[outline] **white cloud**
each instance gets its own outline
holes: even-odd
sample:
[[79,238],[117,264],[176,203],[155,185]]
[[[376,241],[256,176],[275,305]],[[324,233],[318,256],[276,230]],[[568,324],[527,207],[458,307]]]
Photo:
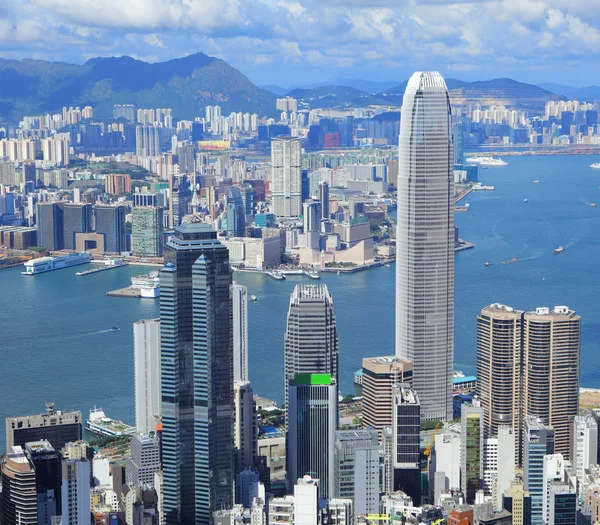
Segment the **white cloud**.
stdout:
[[161,48],[165,48],[165,46],[163,42],[160,37],[156,34],[148,34],[144,36],[144,40],[147,44],[152,46]]

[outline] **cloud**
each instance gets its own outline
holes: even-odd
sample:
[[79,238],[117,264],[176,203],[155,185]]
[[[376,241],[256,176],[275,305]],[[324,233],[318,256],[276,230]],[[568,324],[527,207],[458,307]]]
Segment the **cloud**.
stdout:
[[556,76],[557,66],[562,75],[599,75],[588,82],[600,82],[600,73],[595,55],[600,43],[600,2],[564,0],[219,0],[0,0],[0,56],[12,57],[43,56],[53,60],[82,61],[91,56],[106,55],[129,55],[154,60],[166,60],[198,50],[226,60],[255,79],[286,82],[311,81],[311,76],[327,79],[348,75],[402,80],[415,69],[437,69],[448,72],[460,72],[471,78],[510,76],[521,78],[535,73]]

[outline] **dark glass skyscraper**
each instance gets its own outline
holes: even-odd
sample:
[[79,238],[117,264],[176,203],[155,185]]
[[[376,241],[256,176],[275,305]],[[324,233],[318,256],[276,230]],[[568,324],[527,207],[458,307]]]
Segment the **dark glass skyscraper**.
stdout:
[[110,206],[97,206],[95,212],[95,229],[97,233],[104,235],[104,248],[106,253],[120,253],[126,250],[125,223],[125,206]]
[[66,204],[63,208],[64,240],[64,248],[68,250],[75,250],[76,245],[75,240],[76,233],[86,233],[92,231],[92,206],[89,204]]
[[239,187],[229,186],[227,190],[227,234],[232,237],[243,237],[245,233],[245,226],[246,210]]
[[64,246],[63,230],[64,232],[63,219],[63,202],[56,203],[38,203],[37,209],[38,245],[44,247],[49,250],[62,250]]
[[228,249],[217,240],[216,232],[207,225],[193,222],[176,227],[175,235],[165,246],[165,265],[160,275],[161,294],[160,305],[161,327],[161,383],[163,430],[164,513],[167,524],[210,524],[213,510],[232,507],[233,499],[233,408],[232,387],[233,367],[231,291],[232,277],[228,262]]

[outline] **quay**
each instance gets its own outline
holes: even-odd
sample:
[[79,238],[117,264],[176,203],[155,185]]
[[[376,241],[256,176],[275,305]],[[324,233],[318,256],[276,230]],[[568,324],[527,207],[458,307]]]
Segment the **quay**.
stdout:
[[473,191],[473,188],[469,188],[467,191],[455,198],[454,203],[455,205],[463,199]]
[[124,288],[112,291],[106,292],[105,296],[117,297],[140,298],[142,297],[141,293],[141,289],[137,288],[126,287]]
[[462,239],[458,239],[458,243],[455,247],[455,252],[463,251],[469,249],[474,248],[475,244],[469,242]]
[[127,265],[130,263],[124,262],[120,262],[122,263],[116,264],[106,265],[102,267],[84,271],[76,273],[76,276],[83,276],[91,274],[109,270],[122,267]]

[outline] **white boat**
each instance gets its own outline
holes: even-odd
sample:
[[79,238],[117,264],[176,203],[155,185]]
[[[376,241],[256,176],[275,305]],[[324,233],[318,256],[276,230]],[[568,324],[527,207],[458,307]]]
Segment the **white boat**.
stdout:
[[475,163],[479,164],[484,167],[488,166],[491,167],[500,167],[507,166],[508,163],[497,157],[471,157],[466,159],[466,163]]
[[535,184],[539,184],[540,181],[538,180],[533,180],[534,185]]
[[527,199],[523,199],[523,202],[527,202]]
[[565,249],[564,246],[560,246],[554,250],[554,254],[559,254],[566,250]]
[[140,289],[141,298],[158,298],[160,295],[160,285],[159,272],[155,271],[144,275],[136,276],[131,278],[131,288],[135,288]]
[[600,169],[600,162],[596,162],[598,163],[594,163],[590,165],[590,168],[595,169]]
[[96,435],[103,437],[117,437],[125,435],[130,435],[135,432],[135,428],[124,423],[107,417],[101,408],[94,408],[90,410],[89,417],[85,425],[86,430]]
[[20,273],[24,275],[33,275],[66,268],[78,265],[86,264],[91,261],[91,255],[86,252],[74,252],[67,255],[52,257],[43,257],[30,260],[24,263],[25,271]]
[[252,301],[256,302],[258,298],[257,297],[256,295],[251,295],[250,297]]
[[597,206],[597,204],[595,203],[591,203],[590,206],[592,208],[596,208]]

